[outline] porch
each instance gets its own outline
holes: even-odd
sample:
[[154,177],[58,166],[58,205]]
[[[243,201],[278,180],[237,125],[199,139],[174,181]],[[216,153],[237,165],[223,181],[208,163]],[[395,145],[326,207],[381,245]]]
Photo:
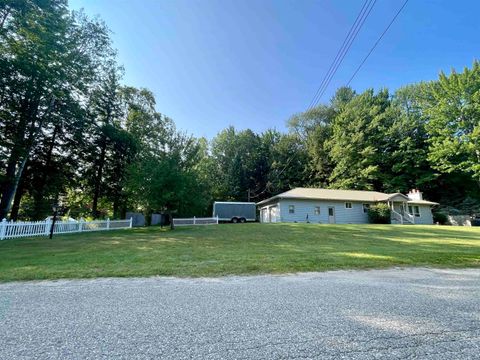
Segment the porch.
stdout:
[[415,224],[415,216],[409,213],[408,209],[408,202],[409,198],[402,194],[398,193],[390,197],[387,201],[387,203],[391,211],[391,224]]

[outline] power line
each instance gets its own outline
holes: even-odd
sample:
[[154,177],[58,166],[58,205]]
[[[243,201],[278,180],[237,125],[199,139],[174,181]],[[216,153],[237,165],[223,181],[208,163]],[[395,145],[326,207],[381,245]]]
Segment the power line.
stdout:
[[328,75],[332,69],[334,64],[337,60],[347,41],[349,39],[352,32],[356,25],[366,6],[369,0],[365,0],[365,1],[362,7],[355,20],[345,38],[335,57],[323,79],[308,107],[308,109],[310,109],[319,93]]
[[383,37],[388,31],[396,19],[400,14],[407,4],[409,0],[406,0],[397,12],[388,25],[374,44],[368,53],[356,69],[355,71],[349,80],[346,86],[350,85],[350,84],[366,61],[373,52]]
[[[264,190],[259,193],[254,195],[250,195],[250,189],[248,189],[249,193],[249,199],[256,198],[260,196],[266,192],[268,190],[269,190],[271,184],[269,183],[267,183],[264,189]],[[294,154],[287,159],[287,160],[282,170],[278,173],[275,175],[278,177],[284,173],[288,166],[294,158]]]
[[327,79],[327,81],[324,85],[323,89],[319,95],[319,96],[314,106],[317,106],[325,92],[327,90],[330,83],[344,59],[347,54],[360,30],[373,8],[376,2],[376,0],[375,0],[371,3],[371,6],[366,13],[366,15],[362,18],[361,22],[358,27],[357,30],[352,39],[345,50],[342,56],[337,63],[337,64],[332,72]]
[[376,2],[376,0],[374,0],[371,4],[371,6],[366,13],[366,14],[361,21],[354,36],[348,45],[348,46],[345,50],[342,56],[339,60],[337,64],[332,72],[327,79],[327,82],[325,83],[323,88],[314,106],[317,106],[326,91],[327,90],[330,83],[347,54],[360,30],[373,8]]
[[327,88],[336,72],[343,61],[358,34],[373,8],[377,0],[366,0],[361,9],[348,33],[329,68],[307,109],[308,112],[317,105]]

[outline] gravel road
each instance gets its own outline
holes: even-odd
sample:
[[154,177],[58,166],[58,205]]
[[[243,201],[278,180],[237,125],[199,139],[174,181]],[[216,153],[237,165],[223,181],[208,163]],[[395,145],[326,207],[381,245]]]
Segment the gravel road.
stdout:
[[284,359],[480,359],[480,270],[391,269],[368,271],[345,271],[278,276],[231,277],[202,279],[149,278],[51,281],[0,284],[0,359]]

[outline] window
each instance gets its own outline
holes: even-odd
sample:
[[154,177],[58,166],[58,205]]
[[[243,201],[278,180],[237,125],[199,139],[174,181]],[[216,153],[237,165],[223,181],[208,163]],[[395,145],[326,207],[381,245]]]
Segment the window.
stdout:
[[419,206],[415,205],[413,206],[409,205],[408,208],[408,212],[412,215],[417,216],[415,217],[420,217],[420,215]]
[[289,214],[294,214],[295,212],[295,206],[293,205],[289,205]]
[[348,209],[352,209],[352,203],[350,202],[346,202],[345,204],[345,208]]
[[414,211],[414,215],[417,217],[421,217],[420,216],[419,206],[413,206]]
[[319,206],[315,206],[314,211],[314,215],[320,215],[320,208]]
[[363,204],[363,211],[364,213],[368,213],[369,207],[370,209],[370,204]]

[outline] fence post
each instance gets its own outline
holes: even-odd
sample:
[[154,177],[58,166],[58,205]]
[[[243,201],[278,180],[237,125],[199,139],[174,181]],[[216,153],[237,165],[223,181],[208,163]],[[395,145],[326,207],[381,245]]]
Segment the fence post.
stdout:
[[45,227],[44,232],[45,236],[49,236],[51,227],[51,220],[49,219],[48,218],[45,222]]
[[133,217],[130,217],[129,229],[130,228],[132,228],[133,224]]
[[216,219],[217,225],[219,222],[219,217],[217,213]]
[[82,232],[83,231],[83,227],[84,221],[83,217],[79,219],[79,223],[78,232]]
[[4,218],[1,223],[0,226],[0,240],[6,239],[5,238],[6,232],[7,220]]
[[110,220],[108,217],[106,223],[107,221],[107,230],[111,229],[110,228]]
[[196,225],[196,218],[194,215],[193,220],[193,225]]

